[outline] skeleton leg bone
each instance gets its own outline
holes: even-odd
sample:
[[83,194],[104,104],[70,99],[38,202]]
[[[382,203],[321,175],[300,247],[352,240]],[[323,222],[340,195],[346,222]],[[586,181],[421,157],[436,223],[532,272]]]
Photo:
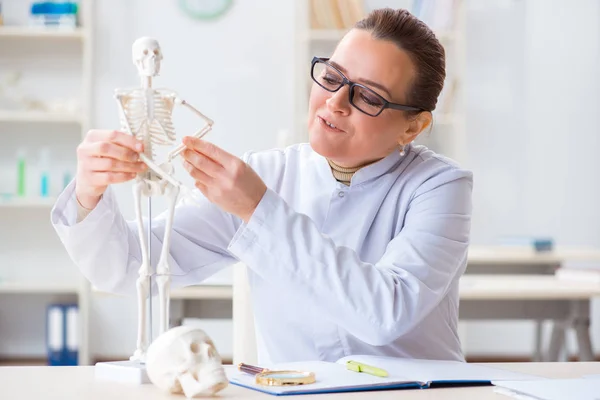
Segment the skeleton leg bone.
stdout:
[[161,255],[157,267],[157,275],[156,279],[158,287],[159,296],[160,318],[159,335],[163,333],[169,329],[170,286],[170,268],[168,262],[170,244],[171,232],[175,207],[180,190],[178,186],[174,186],[167,184],[165,194],[168,200],[168,212],[166,220],[165,230]]
[[146,240],[143,224],[141,204],[142,198],[143,186],[145,183],[141,180],[137,180],[134,185],[133,190],[135,203],[136,219],[142,255],[142,263],[138,272],[139,275],[136,283],[138,306],[138,333],[135,354],[129,358],[133,361],[138,361],[145,362],[146,351],[148,344],[148,339],[146,333],[146,303],[150,288],[148,279],[151,275],[151,266],[148,254],[148,247]]

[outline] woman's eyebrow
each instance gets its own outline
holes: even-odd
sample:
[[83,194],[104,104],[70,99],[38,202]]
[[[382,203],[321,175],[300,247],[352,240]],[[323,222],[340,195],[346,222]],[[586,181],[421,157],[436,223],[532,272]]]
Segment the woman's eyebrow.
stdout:
[[[386,92],[389,97],[393,97],[392,96],[389,90],[384,86],[376,82],[366,79],[359,79],[358,81],[363,83],[367,85],[375,87],[385,92]],[[347,74],[347,70],[343,67],[334,61],[330,60],[328,62],[345,74]]]

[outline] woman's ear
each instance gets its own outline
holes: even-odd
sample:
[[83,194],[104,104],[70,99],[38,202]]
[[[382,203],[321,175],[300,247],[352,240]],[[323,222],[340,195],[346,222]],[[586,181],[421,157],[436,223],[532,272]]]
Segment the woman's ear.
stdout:
[[409,143],[416,139],[419,134],[424,130],[431,125],[432,120],[432,116],[431,112],[425,111],[421,112],[408,122],[407,128],[402,136],[401,140],[405,143]]

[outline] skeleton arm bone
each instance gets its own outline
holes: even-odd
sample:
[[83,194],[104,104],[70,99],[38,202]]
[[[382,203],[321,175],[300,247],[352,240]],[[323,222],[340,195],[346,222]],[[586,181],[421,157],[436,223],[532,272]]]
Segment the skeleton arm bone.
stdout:
[[[149,158],[145,154],[141,153],[140,156],[140,160],[144,162],[147,166],[159,176],[167,181],[173,185],[177,187],[182,187],[181,183],[168,174]],[[127,130],[130,135],[135,136],[132,131],[126,116],[121,99],[122,95],[116,95],[117,101],[122,118],[125,124]]]
[[[188,108],[206,122],[206,125],[195,133],[192,137],[201,138],[207,134],[212,128],[214,122],[203,114],[193,106],[184,100],[177,97],[175,100],[176,103],[184,106]],[[185,149],[185,145],[181,144],[168,154],[168,161],[170,161],[177,156]]]

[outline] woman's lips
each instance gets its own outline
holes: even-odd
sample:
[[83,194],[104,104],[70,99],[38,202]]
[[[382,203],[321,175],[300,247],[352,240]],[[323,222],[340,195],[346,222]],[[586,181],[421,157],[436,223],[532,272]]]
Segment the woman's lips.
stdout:
[[341,129],[340,129],[334,124],[319,116],[317,116],[319,122],[324,128],[325,129],[329,131],[339,133],[345,132]]

